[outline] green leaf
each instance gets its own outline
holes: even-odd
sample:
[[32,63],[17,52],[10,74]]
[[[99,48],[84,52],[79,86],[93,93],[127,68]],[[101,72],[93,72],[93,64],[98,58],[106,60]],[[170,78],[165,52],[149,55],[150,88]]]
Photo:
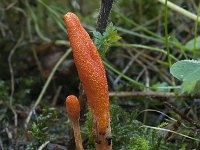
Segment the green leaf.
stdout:
[[[185,46],[188,50],[193,51],[194,49],[194,45],[195,39],[191,39],[191,40],[187,42]],[[199,35],[196,39],[196,49],[199,50],[200,50],[200,37]]]
[[107,52],[109,48],[113,43],[117,41],[121,38],[117,33],[117,31],[115,27],[111,22],[107,27],[104,33],[102,35],[100,32],[96,31],[93,32],[94,38],[94,42],[98,49],[101,56],[104,57]]
[[170,69],[171,74],[178,79],[184,81],[195,81],[200,80],[200,61],[192,60],[181,60],[183,61],[179,61],[172,65],[172,67]]
[[182,92],[185,93],[185,92],[188,93],[193,93],[193,91],[195,88],[195,86],[197,82],[195,81],[186,81],[182,83]]
[[192,94],[198,94],[199,89],[200,77],[200,61],[194,60],[181,60],[183,61],[179,61],[172,65],[171,69],[170,67],[170,72],[173,76],[182,81],[183,81],[182,87],[182,91],[185,92]]

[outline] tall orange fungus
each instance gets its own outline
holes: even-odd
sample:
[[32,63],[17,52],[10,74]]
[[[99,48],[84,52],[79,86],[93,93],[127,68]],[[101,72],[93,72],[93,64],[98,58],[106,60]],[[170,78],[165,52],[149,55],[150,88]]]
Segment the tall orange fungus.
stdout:
[[103,64],[96,47],[93,42],[92,40],[86,31],[82,26],[78,18],[75,14],[71,13],[67,13],[64,17],[65,22],[71,47],[72,47],[74,60],[76,67],[78,71],[78,74],[83,85],[83,88],[86,94],[88,101],[88,103],[91,108],[93,115],[93,119],[95,122],[96,127],[96,131],[99,133],[105,134],[107,129],[110,127],[109,101],[108,88],[107,82],[104,65]]

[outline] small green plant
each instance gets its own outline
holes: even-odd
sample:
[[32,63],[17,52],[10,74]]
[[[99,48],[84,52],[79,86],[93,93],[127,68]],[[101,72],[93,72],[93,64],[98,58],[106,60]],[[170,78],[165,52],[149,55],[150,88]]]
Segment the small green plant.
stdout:
[[36,148],[47,140],[48,132],[48,128],[47,126],[49,121],[54,118],[56,117],[56,110],[54,108],[50,108],[48,109],[44,109],[42,114],[35,118],[35,122],[33,122],[31,129],[29,132],[31,134],[35,141],[36,142],[31,144],[25,149],[28,150],[36,149]]
[[139,137],[135,138],[137,137],[134,137],[130,139],[130,149],[135,150],[149,150],[149,143],[146,139],[145,141],[145,138]]
[[93,40],[98,49],[101,56],[104,57],[108,51],[109,47],[115,42],[119,40],[121,38],[117,33],[117,31],[115,27],[111,22],[107,27],[104,33],[102,35],[100,32],[96,31],[93,32],[94,38],[94,40]]

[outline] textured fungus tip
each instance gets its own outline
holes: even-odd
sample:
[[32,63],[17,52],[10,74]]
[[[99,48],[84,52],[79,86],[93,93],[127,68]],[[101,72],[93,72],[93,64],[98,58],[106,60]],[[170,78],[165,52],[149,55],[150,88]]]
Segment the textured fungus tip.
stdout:
[[78,18],[75,14],[71,13],[67,13],[64,17],[65,22],[71,47],[72,47],[74,60],[78,73],[80,79],[83,85],[83,88],[86,94],[88,101],[88,103],[92,110],[95,130],[97,135],[98,134],[100,133],[105,134],[107,130],[110,126],[109,101],[108,88],[106,76],[105,69],[98,52],[97,49],[89,35],[86,31],[82,26]]
[[78,100],[76,96],[72,95],[71,95],[67,97],[66,100],[66,109],[69,119],[73,121],[77,121],[80,117],[80,105]]
[[78,18],[74,13],[70,12],[68,12],[68,13],[64,15],[64,19],[67,20],[72,18],[73,17],[74,18],[75,16],[78,20]]

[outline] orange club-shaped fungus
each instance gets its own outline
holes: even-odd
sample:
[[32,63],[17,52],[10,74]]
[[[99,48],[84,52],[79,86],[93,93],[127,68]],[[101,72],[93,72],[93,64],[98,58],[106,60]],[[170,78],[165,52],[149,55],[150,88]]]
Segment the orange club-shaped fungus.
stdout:
[[82,141],[81,137],[79,124],[80,114],[80,105],[78,100],[76,96],[72,95],[71,95],[66,98],[66,110],[69,118],[72,124],[72,125],[74,132],[74,136],[76,145],[76,149],[79,150],[83,150]]
[[[66,25],[68,35],[71,47],[72,47],[74,60],[78,73],[78,74],[83,86],[83,88],[87,97],[88,103],[92,111],[93,117],[93,134],[97,143],[101,143],[106,141],[107,138],[107,144],[110,148],[111,132],[110,123],[109,102],[108,85],[104,66],[101,59],[96,47],[93,42],[89,35],[86,31],[82,26],[78,18],[75,14],[69,12],[64,16],[64,20]],[[107,149],[109,148],[104,148]]]

